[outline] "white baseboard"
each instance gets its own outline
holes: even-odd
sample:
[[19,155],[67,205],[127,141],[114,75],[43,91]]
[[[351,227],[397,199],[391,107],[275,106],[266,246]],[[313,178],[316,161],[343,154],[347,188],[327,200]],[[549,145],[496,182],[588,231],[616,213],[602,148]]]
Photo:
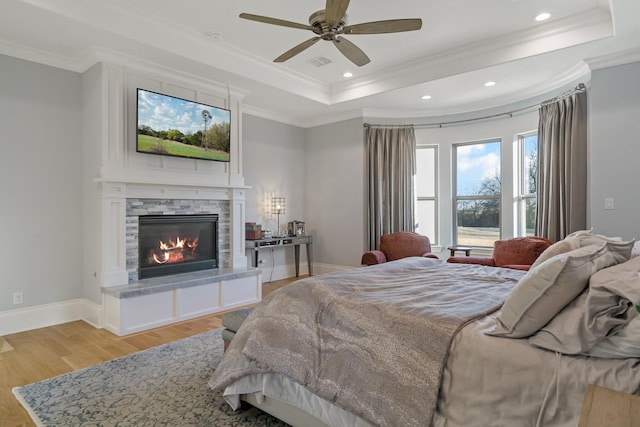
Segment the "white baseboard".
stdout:
[[102,328],[102,306],[86,299],[76,299],[69,301],[54,303],[0,312],[0,336],[36,329],[79,320],[83,320],[95,327]]
[[[268,282],[295,277],[295,269],[293,265],[280,265],[273,268],[262,268],[262,276],[263,282]],[[313,263],[312,267],[314,275],[329,273],[339,271],[349,270],[357,267],[328,264],[317,263]],[[300,275],[308,275],[308,268],[306,262],[300,264]]]
[[358,267],[328,264],[315,263],[313,265],[314,271],[314,275],[329,273],[339,271],[343,271],[350,270],[356,268],[360,268]]

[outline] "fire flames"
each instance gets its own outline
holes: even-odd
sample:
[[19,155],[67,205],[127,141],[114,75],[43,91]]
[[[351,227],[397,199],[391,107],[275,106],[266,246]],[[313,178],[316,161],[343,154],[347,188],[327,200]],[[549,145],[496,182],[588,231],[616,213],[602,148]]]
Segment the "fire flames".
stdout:
[[159,241],[159,253],[154,252],[151,256],[156,264],[163,264],[181,262],[195,253],[198,245],[198,238],[184,238],[176,237],[175,241],[170,239],[168,242]]

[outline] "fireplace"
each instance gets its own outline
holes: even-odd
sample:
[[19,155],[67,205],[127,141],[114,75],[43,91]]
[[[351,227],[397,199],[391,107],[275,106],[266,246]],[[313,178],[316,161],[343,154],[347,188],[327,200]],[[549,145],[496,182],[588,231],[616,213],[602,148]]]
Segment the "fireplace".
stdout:
[[218,268],[218,214],[194,214],[192,215],[147,215],[139,216],[138,223],[139,227],[138,236],[138,279],[209,269]]

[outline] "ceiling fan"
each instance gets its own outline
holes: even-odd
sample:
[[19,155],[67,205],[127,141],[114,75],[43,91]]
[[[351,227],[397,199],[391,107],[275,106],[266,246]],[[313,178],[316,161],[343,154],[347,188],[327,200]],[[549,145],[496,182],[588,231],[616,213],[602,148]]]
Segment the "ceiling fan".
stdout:
[[360,48],[342,36],[350,34],[377,34],[401,32],[419,30],[422,26],[422,19],[398,19],[375,21],[352,25],[348,25],[346,11],[351,0],[327,0],[325,8],[312,14],[309,18],[309,25],[268,17],[244,13],[239,14],[240,18],[281,26],[312,31],[316,36],[301,43],[276,58],[273,62],[284,62],[310,47],[320,40],[331,41],[345,57],[358,66],[364,66],[371,61]]

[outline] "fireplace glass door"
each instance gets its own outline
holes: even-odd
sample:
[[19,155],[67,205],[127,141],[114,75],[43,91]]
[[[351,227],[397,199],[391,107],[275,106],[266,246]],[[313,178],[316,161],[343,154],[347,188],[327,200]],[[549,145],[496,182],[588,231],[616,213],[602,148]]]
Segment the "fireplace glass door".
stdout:
[[218,250],[217,246],[218,234],[218,215],[152,215],[139,217],[139,235],[138,239],[139,255],[138,275],[140,279],[214,268],[218,268]]

